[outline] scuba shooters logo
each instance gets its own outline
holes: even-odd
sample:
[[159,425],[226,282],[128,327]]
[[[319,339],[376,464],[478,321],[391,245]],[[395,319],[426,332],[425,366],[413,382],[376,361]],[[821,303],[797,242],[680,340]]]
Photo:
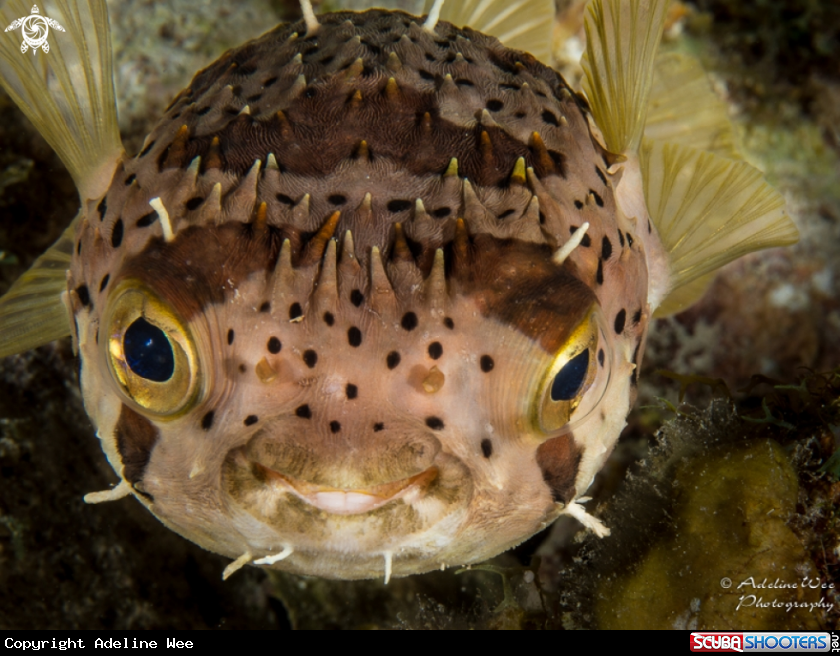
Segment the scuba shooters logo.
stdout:
[[829,652],[831,644],[831,637],[829,633],[770,632],[765,633],[751,632],[729,632],[725,633],[693,632],[690,637],[690,651],[698,652]]

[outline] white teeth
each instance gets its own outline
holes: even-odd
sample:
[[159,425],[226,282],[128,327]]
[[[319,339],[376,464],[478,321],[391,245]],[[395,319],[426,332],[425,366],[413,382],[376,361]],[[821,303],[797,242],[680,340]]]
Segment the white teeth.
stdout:
[[325,511],[338,514],[350,514],[366,512],[373,509],[382,503],[382,499],[368,494],[354,492],[334,491],[328,492],[319,492],[308,497],[312,504]]

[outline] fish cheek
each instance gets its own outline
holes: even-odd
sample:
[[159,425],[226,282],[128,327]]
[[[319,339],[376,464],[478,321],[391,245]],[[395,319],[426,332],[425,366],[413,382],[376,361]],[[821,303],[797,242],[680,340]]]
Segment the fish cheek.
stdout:
[[582,455],[582,449],[575,444],[573,434],[569,433],[548,440],[542,443],[537,450],[536,459],[544,480],[550,489],[554,501],[568,504],[576,497],[575,483]]
[[154,448],[160,437],[159,431],[152,422],[127,406],[123,403],[115,431],[116,446],[123,464],[123,477],[139,492],[145,496],[151,496],[138,489],[138,484],[143,478]]

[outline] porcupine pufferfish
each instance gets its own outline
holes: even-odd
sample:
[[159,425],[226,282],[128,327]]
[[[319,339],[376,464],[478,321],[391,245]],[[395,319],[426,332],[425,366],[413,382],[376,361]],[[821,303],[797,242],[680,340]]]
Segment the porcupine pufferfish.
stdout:
[[[734,151],[725,113],[691,60],[657,54],[668,0],[591,0],[587,10],[583,92],[576,92],[547,64],[552,0],[435,3],[424,17],[384,9],[317,15],[302,1],[304,17],[223,54],[177,95],[136,156],[125,154],[117,128],[106,8],[103,0],[59,0],[46,11],[67,30],[51,37],[51,52],[22,56],[13,33],[0,40],[2,85],[63,159],[77,184],[82,208],[69,228],[0,301],[0,354],[8,355],[69,334],[80,357],[83,401],[119,484],[85,498],[92,503],[133,496],[168,527],[203,547],[233,559],[224,576],[249,563],[335,579],[400,576],[484,560],[521,542],[566,513],[602,536],[609,530],[583,506],[587,489],[614,447],[636,395],[637,375],[651,316],[679,309],[699,296],[714,270],[747,252],[797,241],[781,197]],[[11,0],[0,14],[7,24],[27,7]]]

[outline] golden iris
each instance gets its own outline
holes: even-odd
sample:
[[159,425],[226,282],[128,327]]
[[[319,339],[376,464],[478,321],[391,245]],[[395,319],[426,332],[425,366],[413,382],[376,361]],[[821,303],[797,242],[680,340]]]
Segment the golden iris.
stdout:
[[537,425],[546,434],[554,433],[568,424],[572,415],[594,380],[596,369],[595,363],[598,338],[598,326],[594,307],[574,331],[564,346],[555,356],[540,385],[535,409]]
[[107,333],[107,355],[113,377],[126,396],[146,411],[161,416],[175,416],[186,409],[195,398],[198,388],[199,370],[195,344],[190,332],[169,305],[136,281],[126,280],[117,288],[105,318]]

